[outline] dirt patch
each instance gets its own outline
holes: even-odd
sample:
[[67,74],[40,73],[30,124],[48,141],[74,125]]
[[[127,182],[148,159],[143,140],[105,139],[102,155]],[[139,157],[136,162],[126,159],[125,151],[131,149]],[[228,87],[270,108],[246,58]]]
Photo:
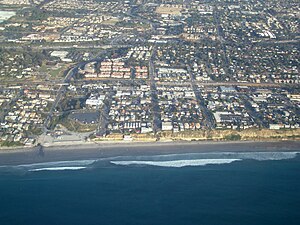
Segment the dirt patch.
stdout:
[[171,6],[160,6],[156,8],[156,13],[161,14],[177,15],[180,15],[181,13],[182,8]]

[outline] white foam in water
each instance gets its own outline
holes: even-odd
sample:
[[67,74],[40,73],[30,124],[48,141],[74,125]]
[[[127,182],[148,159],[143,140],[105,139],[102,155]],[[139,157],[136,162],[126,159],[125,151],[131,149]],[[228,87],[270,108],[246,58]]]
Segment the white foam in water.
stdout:
[[282,160],[295,158],[299,152],[247,152],[243,153],[235,153],[239,155],[239,158],[244,159],[251,159],[260,161],[271,160]]
[[[0,166],[0,169],[7,169],[31,171],[36,171],[51,170],[55,171],[62,170],[76,170],[83,169],[89,167],[96,162],[107,161],[117,165],[147,165],[167,167],[174,167],[197,166],[204,166],[210,164],[220,164],[231,163],[235,161],[242,160],[255,160],[259,161],[272,160],[281,160],[292,159],[296,157],[300,152],[278,152],[272,151],[274,152],[212,152],[194,153],[172,154],[165,155],[143,156],[122,156],[107,158],[88,160],[62,161],[29,164],[14,166]],[[93,167],[97,167],[97,165],[93,165]]]
[[57,166],[83,166],[90,165],[97,161],[98,160],[75,160],[73,161],[59,161],[53,162],[37,163],[31,164],[19,165],[19,167],[37,167],[42,166],[46,167]]
[[77,160],[73,161],[63,161],[51,162],[39,163],[29,164],[19,165],[15,167],[28,168],[41,168],[48,167],[46,168],[55,167],[66,167],[87,166],[92,164],[98,160]]
[[208,159],[238,159],[245,160],[245,159],[261,161],[268,160],[282,160],[295,158],[299,152],[207,152],[205,153],[194,153],[172,154],[164,155],[142,156],[122,156],[110,158],[110,161],[164,161],[185,160]]
[[189,166],[203,166],[211,164],[226,164],[241,160],[242,159],[196,159],[194,160],[183,160],[163,161],[111,161],[112,164],[119,165],[127,166],[130,165],[147,165],[151,166],[170,167],[177,167],[177,168]]
[[214,152],[210,153],[194,153],[174,154],[164,155],[148,156],[144,156],[136,157],[134,160],[123,157],[123,161],[119,158],[111,161],[112,164],[125,166],[132,165],[147,165],[151,166],[172,167],[198,166],[203,166],[211,164],[226,164],[231,163],[235,161],[248,160],[266,161],[269,160],[283,160],[295,158],[299,152]]
[[67,161],[47,162],[43,163],[27,164],[23,165],[13,166],[10,168],[20,169],[30,171],[50,171],[69,170],[76,170],[83,169],[97,161],[98,160],[77,160],[73,161]]
[[47,168],[42,168],[32,169],[28,170],[31,172],[46,171],[57,171],[72,170],[79,170],[87,168],[85,167],[49,167]]

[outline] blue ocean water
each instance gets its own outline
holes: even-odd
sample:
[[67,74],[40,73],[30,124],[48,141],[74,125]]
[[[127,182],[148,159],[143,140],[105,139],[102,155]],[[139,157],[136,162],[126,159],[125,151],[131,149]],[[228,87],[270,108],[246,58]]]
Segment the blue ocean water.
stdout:
[[[300,224],[300,157],[294,153],[273,153],[269,154],[248,153],[189,154],[143,157],[119,157],[114,159],[48,163],[14,167],[0,167],[0,225],[24,224],[55,225],[86,225],[144,225],[168,224],[181,225],[265,225]],[[189,163],[194,166],[187,166]]]

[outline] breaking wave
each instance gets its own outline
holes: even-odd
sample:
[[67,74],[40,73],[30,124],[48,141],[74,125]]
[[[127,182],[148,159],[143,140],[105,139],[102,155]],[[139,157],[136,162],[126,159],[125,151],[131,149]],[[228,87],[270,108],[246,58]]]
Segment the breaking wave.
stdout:
[[178,154],[138,156],[121,156],[88,160],[60,161],[29,164],[13,166],[0,166],[0,172],[14,172],[23,174],[27,172],[48,171],[80,170],[85,169],[102,168],[114,166],[148,166],[171,167],[177,167],[177,168],[189,166],[200,166],[232,163],[236,161],[249,160],[263,161],[270,160],[283,160],[295,158],[299,152],[214,152],[206,153],[184,153]]
[[112,161],[124,161],[126,160],[131,161],[135,161],[139,160],[144,161],[159,161],[178,160],[182,160],[205,159],[245,159],[262,161],[267,160],[278,160],[291,159],[296,157],[299,152],[212,152],[210,153],[193,153],[171,154],[164,155],[142,156],[126,156],[114,157]]
[[56,171],[71,170],[79,170],[87,168],[88,167],[47,167],[49,168],[45,168],[31,169],[28,171],[32,172],[47,171]]
[[214,153],[192,153],[180,154],[158,155],[153,156],[123,157],[117,157],[110,161],[111,164],[118,165],[126,166],[135,165],[154,166],[167,167],[175,167],[198,166],[202,166],[216,164],[226,164],[231,163],[236,161],[247,160],[265,161],[268,160],[283,160],[295,158],[299,152],[216,152]]
[[79,170],[91,167],[98,160],[75,160],[73,161],[66,161],[48,162],[40,163],[28,164],[13,166],[2,166],[0,167],[1,171],[7,172],[11,171],[19,173],[29,172],[46,171],[54,171],[75,170]]
[[224,164],[231,163],[235,161],[239,161],[241,159],[199,159],[197,160],[184,160],[164,161],[111,161],[112,164],[119,165],[127,166],[132,165],[146,165],[150,166],[169,167],[175,167],[177,168],[189,166],[203,166],[211,164]]
[[18,165],[18,167],[54,167],[71,166],[85,166],[90,165],[97,161],[96,159],[94,160],[81,160],[65,161],[47,162],[40,163],[28,164],[22,165]]

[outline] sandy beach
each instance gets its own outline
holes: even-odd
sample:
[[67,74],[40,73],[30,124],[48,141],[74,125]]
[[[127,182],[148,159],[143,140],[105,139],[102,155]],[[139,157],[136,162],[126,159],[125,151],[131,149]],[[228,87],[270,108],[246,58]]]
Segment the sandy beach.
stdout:
[[7,165],[12,165],[29,164],[43,162],[62,161],[88,159],[102,158],[118,156],[126,156],[153,155],[170,154],[189,153],[212,152],[253,152],[292,151],[300,151],[300,141],[290,141],[264,142],[250,141],[228,142],[208,142],[173,142],[129,143],[110,143],[92,144],[68,146],[52,147],[44,147],[42,153],[36,148],[27,149],[27,148],[22,149],[0,150],[0,166]]

